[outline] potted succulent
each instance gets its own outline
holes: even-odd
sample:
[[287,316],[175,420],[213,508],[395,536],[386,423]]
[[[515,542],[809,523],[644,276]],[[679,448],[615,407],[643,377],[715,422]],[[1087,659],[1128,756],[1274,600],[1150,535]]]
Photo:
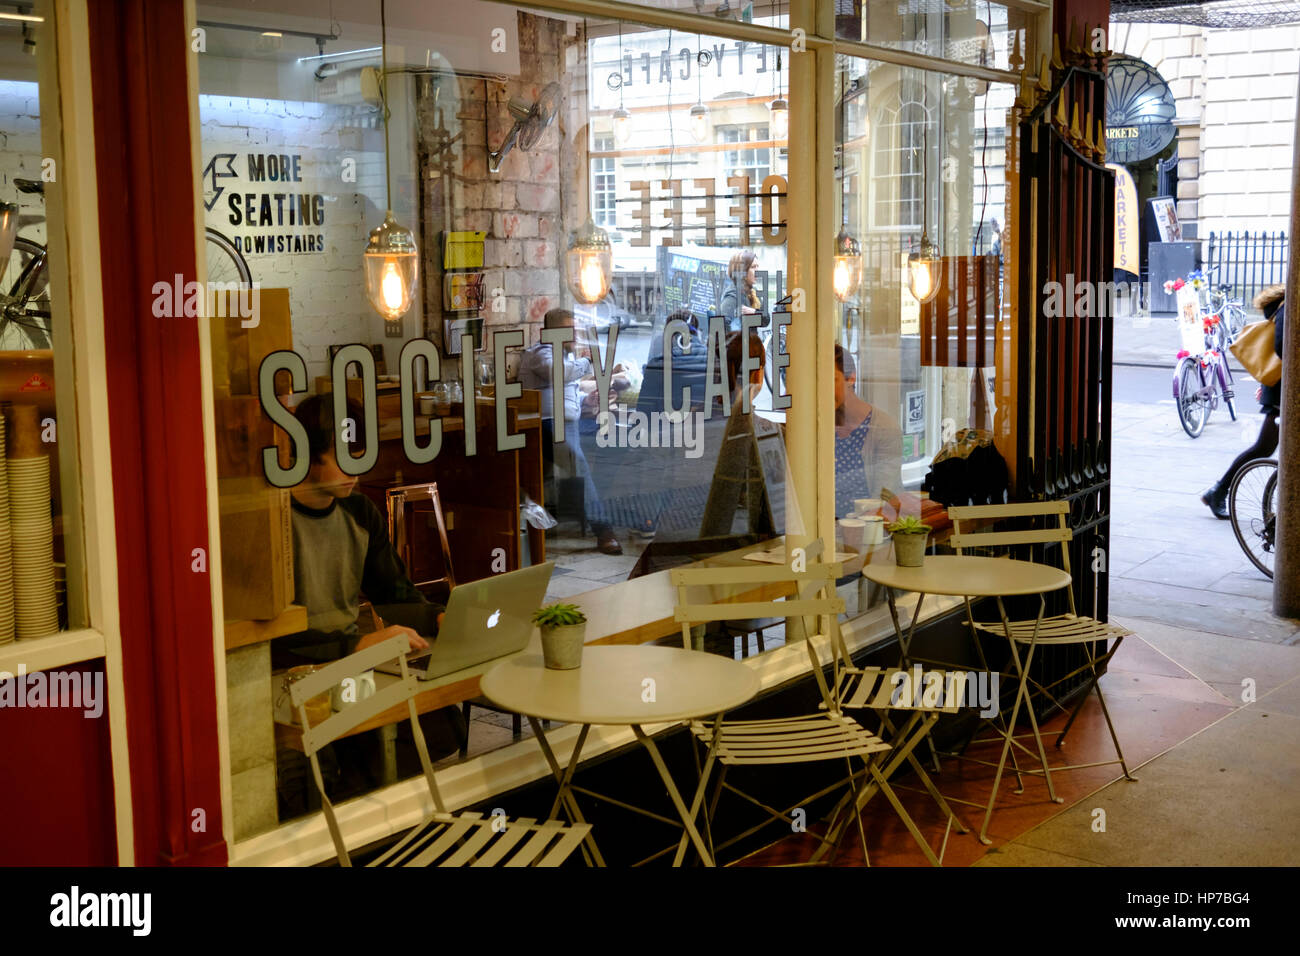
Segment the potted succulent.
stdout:
[[901,567],[919,567],[923,565],[928,538],[931,527],[921,522],[918,516],[907,515],[885,526],[894,544],[896,564]]
[[535,611],[532,620],[540,629],[545,667],[553,669],[572,669],[580,667],[585,639],[586,617],[575,604],[555,603]]

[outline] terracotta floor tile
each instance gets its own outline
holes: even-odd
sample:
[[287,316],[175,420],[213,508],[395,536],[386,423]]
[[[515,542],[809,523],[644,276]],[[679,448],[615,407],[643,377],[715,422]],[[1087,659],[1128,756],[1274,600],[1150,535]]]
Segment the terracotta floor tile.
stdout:
[[[1139,780],[1131,786],[1142,787],[1139,765],[1177,745],[1236,709],[1229,700],[1135,636],[1129,638],[1116,656],[1114,669],[1102,678],[1102,688],[1129,766]],[[972,832],[963,835],[952,829],[944,856],[944,865],[968,866],[1123,776],[1118,763],[1055,773],[1052,778],[1060,803],[1051,802],[1042,774],[1024,776],[1024,792],[1015,794],[1016,781],[1008,760],[988,832],[993,845],[987,847],[977,840],[996,769],[970,760],[945,758],[940,775],[931,775],[944,797],[972,801],[980,806],[952,803],[954,811]],[[1059,713],[1041,727],[1049,768],[1115,759],[1115,753],[1098,699],[1094,693],[1083,706],[1062,749],[1055,748],[1055,736],[1065,724],[1065,715]],[[927,866],[925,856],[883,795],[876,794],[862,814],[871,866]],[[901,802],[936,855],[943,842],[946,819],[913,774],[898,774],[892,783]],[[784,838],[737,863],[744,866],[784,865],[808,860],[819,844],[813,836],[802,834]],[[864,863],[855,828],[850,828],[835,865],[860,867]],[[996,763],[1002,745],[1000,740],[972,744],[967,755]],[[1018,752],[1022,769],[1037,766],[1037,758]],[[1022,741],[1033,751],[1033,736]],[[1027,721],[1017,732],[1030,733]]]

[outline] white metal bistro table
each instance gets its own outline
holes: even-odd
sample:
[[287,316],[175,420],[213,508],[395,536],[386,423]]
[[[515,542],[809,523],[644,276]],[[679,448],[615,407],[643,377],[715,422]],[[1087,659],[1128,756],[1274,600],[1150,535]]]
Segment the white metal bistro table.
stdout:
[[[970,555],[926,555],[922,567],[902,567],[892,564],[869,564],[862,569],[863,576],[884,586],[894,627],[900,642],[901,666],[908,667],[913,659],[910,647],[926,594],[957,596],[963,597],[975,647],[984,671],[989,671],[976,630],[970,598],[991,597],[995,599],[1015,666],[1019,683],[1009,723],[997,728],[1004,741],[980,835],[981,843],[990,844],[987,831],[1007,758],[1013,744],[1030,753],[1028,749],[1014,739],[1014,729],[1023,699],[1038,743],[1038,757],[1052,801],[1062,802],[1054,791],[1033,708],[1029,706],[1026,679],[1033,657],[1046,606],[1045,594],[1072,585],[1072,577],[1061,568],[1008,558]],[[1025,659],[1021,661],[1016,641],[1012,639],[1003,597],[1039,595],[1040,607]],[[902,629],[895,599],[895,591],[911,591],[918,594],[918,601],[906,635]],[[997,723],[1002,723],[999,709]]]
[[[526,715],[560,788],[550,814],[552,818],[562,805],[573,822],[585,822],[573,793],[577,790],[669,824],[677,825],[677,821],[573,786],[572,779],[591,725],[629,725],[652,759],[686,832],[707,867],[715,863],[694,822],[700,810],[723,713],[749,701],[758,691],[761,683],[752,668],[741,662],[703,652],[649,645],[586,646],[584,650],[582,666],[571,670],[546,669],[541,654],[522,654],[501,662],[482,678],[481,693],[500,708]],[[715,718],[714,740],[689,811],[653,740],[642,729],[646,725],[704,718]],[[561,768],[540,725],[542,719],[582,725],[567,767]],[[594,840],[589,835],[590,860],[604,866]],[[680,848],[675,863],[682,862]]]

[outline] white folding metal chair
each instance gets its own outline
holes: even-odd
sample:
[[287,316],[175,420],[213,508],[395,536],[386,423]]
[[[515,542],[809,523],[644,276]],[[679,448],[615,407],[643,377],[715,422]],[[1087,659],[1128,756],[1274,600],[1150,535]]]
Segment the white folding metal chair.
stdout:
[[[329,664],[291,685],[291,700],[303,727],[302,742],[321,796],[323,811],[341,866],[351,866],[351,860],[323,781],[317,752],[373,717],[406,702],[413,736],[435,811],[368,866],[457,866],[558,867],[590,834],[590,824],[570,825],[558,820],[487,818],[478,813],[447,814],[435,778],[413,698],[421,691],[418,679],[406,670],[407,638],[398,636]],[[401,661],[401,677],[368,698],[361,699],[314,726],[309,725],[306,702],[394,659]]]
[[[840,800],[830,824],[837,836],[841,832],[840,818],[860,797],[859,785],[874,755],[888,750],[890,746],[844,713],[832,689],[839,687],[839,641],[831,639],[833,678],[829,686],[824,678],[823,665],[815,646],[823,637],[832,637],[837,626],[836,616],[845,609],[843,600],[834,596],[834,582],[842,573],[841,564],[812,564],[821,554],[820,541],[804,549],[809,561],[805,570],[796,572],[785,566],[674,568],[669,574],[679,596],[674,619],[682,625],[683,646],[691,648],[691,626],[716,621],[772,617],[817,618],[816,633],[809,632],[805,642],[824,706],[820,711],[791,717],[748,720],[691,721],[690,730],[709,749],[700,774],[707,781],[715,761],[722,764],[705,812],[708,842],[715,854],[771,824],[769,819],[714,847],[712,841],[712,822],[723,789],[742,798],[788,826],[793,811],[841,787],[849,787],[854,801]],[[847,776],[780,811],[726,781],[728,768],[743,765],[787,765],[844,760]],[[726,599],[764,585],[791,582],[796,592],[791,600],[731,601]],[[706,588],[725,592],[704,604],[693,600],[690,591]],[[818,857],[837,842],[818,835],[822,843]],[[856,824],[864,855],[867,847],[860,817]],[[700,788],[691,812],[698,812],[705,788]],[[685,838],[678,846],[677,863],[686,850]],[[852,758],[859,758],[864,764],[855,770]]]
[[[910,670],[900,668],[854,667],[845,653],[843,658],[850,663],[841,671],[839,697],[845,710],[872,710],[881,721],[881,735],[892,748],[889,752],[876,755],[869,766],[872,782],[868,784],[853,812],[860,814],[876,792],[882,792],[932,866],[941,866],[949,834],[954,823],[962,834],[970,831],[951,809],[913,752],[928,736],[941,715],[957,714],[967,699],[966,688],[968,673],[960,671],[922,670],[919,665]],[[890,786],[889,781],[904,762],[908,763],[948,821],[941,847],[937,856]],[[896,727],[894,722],[899,711],[906,714],[906,720]],[[841,819],[841,830],[847,826],[847,817]]]
[[[1022,792],[1024,774],[1043,774],[1052,802],[1063,802],[1056,796],[1033,705],[1034,697],[1044,698],[1063,711],[1067,708],[1051,691],[1085,671],[1089,673],[1087,688],[1079,695],[1055,743],[1060,749],[1091,691],[1095,689],[1118,759],[1056,767],[1057,772],[1119,763],[1127,780],[1136,780],[1129,771],[1099,683],[1099,668],[1108,662],[1131,631],[1117,625],[1078,615],[1072,588],[1067,588],[1069,612],[1045,618],[1043,602],[1037,619],[1010,621],[999,602],[1001,622],[975,622],[968,599],[966,605],[968,621],[982,666],[989,670],[978,634],[994,634],[1008,639],[1014,671],[1006,675],[1015,679],[1017,688],[1010,718],[998,733],[1004,743],[980,836],[982,842],[990,843],[986,833],[1009,752]],[[953,533],[947,542],[960,554],[973,547],[998,549],[1038,545],[1058,546],[1062,570],[1072,574],[1068,546],[1073,534],[1067,523],[1068,501],[1057,501],[950,507],[947,512],[953,523]],[[1045,645],[1080,647],[1084,663],[1044,684],[1032,677],[1031,668],[1036,649]],[[1044,528],[961,533],[961,521],[1006,521],[1015,519],[1044,520]],[[1016,735],[1014,731],[1022,703],[1028,713],[1033,735]],[[1041,769],[1021,769],[1012,750],[1013,745],[1038,761]],[[1032,752],[1019,740],[1034,737],[1037,753]],[[1049,518],[1056,515],[1055,527]]]

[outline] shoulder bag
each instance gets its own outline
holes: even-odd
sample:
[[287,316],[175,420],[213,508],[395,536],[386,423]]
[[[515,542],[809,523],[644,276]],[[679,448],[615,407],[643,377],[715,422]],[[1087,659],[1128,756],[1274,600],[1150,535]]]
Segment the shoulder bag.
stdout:
[[1282,362],[1274,350],[1275,328],[1274,323],[1271,319],[1247,324],[1229,349],[1247,372],[1264,386],[1271,386],[1280,382],[1282,371]]

